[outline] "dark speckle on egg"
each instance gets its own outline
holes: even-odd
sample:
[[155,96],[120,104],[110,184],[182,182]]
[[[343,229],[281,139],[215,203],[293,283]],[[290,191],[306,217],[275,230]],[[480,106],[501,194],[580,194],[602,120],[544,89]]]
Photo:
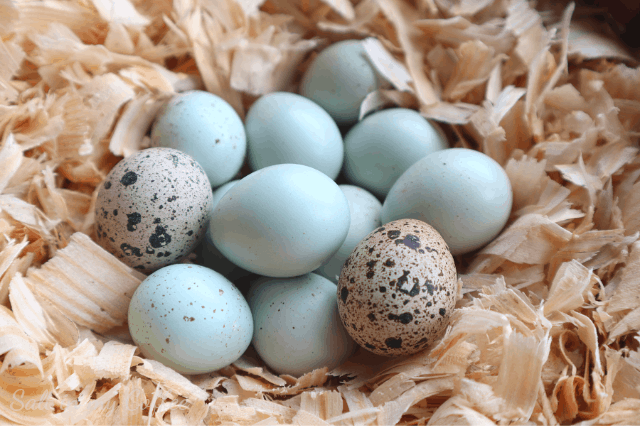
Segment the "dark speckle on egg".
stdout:
[[[202,224],[208,222],[212,206],[211,186],[203,169],[186,154],[171,148],[149,148],[122,160],[112,169],[98,193],[96,203],[96,219],[98,242],[105,248],[130,266],[140,269],[147,273],[176,262],[189,254],[202,239],[206,230]],[[111,184],[118,181],[118,185]]]
[[424,349],[435,342],[443,333],[456,302],[457,286],[457,276],[454,261],[442,237],[426,223],[411,218],[388,223],[372,232],[361,241],[344,264],[339,278],[338,289],[338,307],[341,318],[352,338],[362,346],[376,354],[390,356],[412,354]]

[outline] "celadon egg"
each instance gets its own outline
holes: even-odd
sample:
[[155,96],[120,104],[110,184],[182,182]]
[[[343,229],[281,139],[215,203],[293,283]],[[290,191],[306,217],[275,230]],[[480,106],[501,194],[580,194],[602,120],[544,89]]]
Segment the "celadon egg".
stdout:
[[374,113],[366,117],[352,128],[345,137],[345,153],[344,172],[347,180],[370,191],[381,198],[385,197],[397,179],[413,164],[430,153],[448,148],[447,141],[440,132],[415,110],[402,108],[393,108]]
[[245,122],[248,146],[248,159],[251,169],[255,171],[268,166],[285,163],[302,164],[317,169],[334,180],[341,170],[344,152],[342,137],[338,127],[328,113],[314,102],[297,94],[282,92],[277,92],[262,96],[249,109]]
[[513,197],[510,181],[505,171],[495,160],[478,151],[461,148],[456,148],[434,152],[412,165],[394,184],[384,202],[381,213],[382,224],[399,219],[408,218],[418,219],[427,223],[437,230],[447,243],[453,255],[468,253],[485,245],[497,236],[508,220],[511,210]]
[[240,291],[228,280],[218,273],[202,266],[186,264],[175,264],[158,270],[145,279],[133,294],[128,310],[128,323],[131,336],[145,357],[158,361],[182,374],[194,374],[207,373],[227,366],[239,358],[249,346],[253,333],[253,319],[249,306]]
[[[211,238],[211,232],[210,221],[208,221],[207,231],[205,235],[205,240],[202,251],[203,261],[203,265],[214,270],[234,282],[243,277],[250,275],[251,273],[239,267],[225,257],[215,246]],[[217,188],[213,193],[213,211],[218,202],[227,191],[237,184],[241,180],[233,180]]]
[[337,301],[336,286],[325,278],[313,273],[291,278],[261,278],[252,283],[247,294],[247,298],[253,314],[254,322],[253,346],[266,364],[278,373],[299,376],[318,368],[326,367],[330,370],[340,365],[353,353],[357,346],[344,328],[339,315]]
[[174,148],[184,152],[195,158],[204,169],[210,181],[212,187],[217,187],[232,179],[239,171],[244,161],[246,152],[246,136],[242,121],[234,109],[223,99],[210,93],[202,91],[190,91],[175,96],[161,109],[152,127],[151,138],[153,146],[157,146]]
[[358,119],[361,103],[368,94],[378,89],[382,82],[375,69],[368,59],[360,40],[345,40],[331,45],[318,54],[305,73],[300,86],[300,94],[310,99],[325,109],[338,125],[347,125],[355,123]]
[[288,277],[300,275],[313,271],[338,250],[346,238],[350,224],[349,206],[347,199],[336,183],[323,173],[308,166],[293,164],[280,164],[261,169],[245,177],[225,194],[218,203],[211,217],[210,234],[212,241],[222,254],[238,266],[260,275],[275,277]]
[[364,189],[351,185],[338,185],[348,199],[351,221],[349,231],[346,238],[338,251],[319,268],[315,272],[323,276],[337,284],[341,269],[345,261],[361,240],[380,225],[380,211],[382,206],[376,197]]

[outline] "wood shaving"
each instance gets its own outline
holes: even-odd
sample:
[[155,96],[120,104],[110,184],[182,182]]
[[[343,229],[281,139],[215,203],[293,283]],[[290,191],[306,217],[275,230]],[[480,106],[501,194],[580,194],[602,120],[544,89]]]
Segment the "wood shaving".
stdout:
[[[113,0],[23,2],[0,0],[0,305],[0,416],[4,422],[22,424],[205,425],[214,424],[387,425],[484,424],[583,425],[638,424],[640,411],[640,73],[637,59],[590,10],[565,3],[548,8],[523,0],[222,0],[217,2]],[[364,99],[359,118],[390,105],[414,109],[443,128],[454,146],[478,149],[502,164],[513,186],[513,208],[507,227],[483,249],[459,258],[459,299],[446,333],[433,346],[413,356],[391,359],[375,356],[361,349],[334,371],[321,368],[297,377],[273,374],[251,349],[232,365],[206,375],[184,376],[157,362],[139,357],[126,325],[128,302],[144,275],[124,265],[93,241],[95,192],[116,162],[150,145],[149,128],[161,106],[176,93],[202,88],[224,98],[242,117],[258,96],[275,91],[296,91],[302,75],[320,49],[347,38],[362,39],[367,56],[385,84]]]

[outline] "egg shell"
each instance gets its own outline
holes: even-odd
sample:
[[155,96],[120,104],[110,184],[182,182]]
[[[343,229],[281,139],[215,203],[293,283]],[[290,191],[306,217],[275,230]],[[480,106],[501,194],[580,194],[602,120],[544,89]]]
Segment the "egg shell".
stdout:
[[368,58],[360,40],[345,40],[331,45],[318,54],[304,74],[300,87],[300,94],[310,99],[325,109],[338,125],[349,125],[358,121],[361,104],[367,94],[378,89],[382,82]]
[[337,309],[335,285],[317,274],[312,273],[292,278],[260,278],[250,285],[247,297],[253,315],[255,327],[252,342],[254,347],[264,362],[278,373],[299,376],[318,368],[326,367],[330,370],[340,365],[353,353],[357,346],[342,325]]
[[128,323],[132,338],[144,356],[158,361],[180,373],[187,374],[207,373],[227,366],[239,358],[249,346],[253,332],[253,320],[249,306],[240,291],[228,280],[218,273],[202,266],[181,264],[167,266],[155,272],[145,279],[135,291],[129,306]]
[[453,258],[441,236],[426,223],[412,219],[404,219],[385,224],[371,233],[359,243],[344,265],[340,275],[337,291],[339,312],[343,323],[349,333],[357,343],[376,354],[390,356],[412,354],[424,349],[435,341],[444,331],[456,302],[457,288],[457,275]]
[[319,268],[315,272],[337,284],[339,275],[342,267],[345,261],[360,241],[381,224],[380,217],[381,204],[376,197],[364,189],[351,185],[338,185],[348,200],[351,221],[347,236],[339,250]]
[[308,166],[293,164],[284,164],[267,167],[248,175],[227,192],[217,204],[210,223],[211,237],[216,247],[224,256],[240,267],[260,275],[275,277],[289,277],[305,274],[316,269],[339,249],[348,234],[350,219],[348,201],[336,183],[324,174]]
[[[253,274],[239,267],[225,257],[214,245],[211,236],[210,220],[207,225],[207,231],[205,234],[205,239],[202,251],[203,265],[218,272],[230,280],[235,283],[240,279]],[[213,193],[213,204],[212,213],[218,202],[227,191],[237,184],[241,180],[233,180],[217,188]]]
[[204,236],[212,208],[212,194],[209,181],[204,171],[193,158],[177,150],[169,148],[149,148],[122,160],[110,171],[98,191],[96,202],[96,223],[98,243],[129,266],[148,272],[178,261],[191,253]]
[[162,108],[152,126],[151,138],[153,146],[168,147],[177,149],[190,155],[199,162],[205,171],[213,187],[218,187],[233,178],[241,168],[246,154],[246,135],[242,121],[234,109],[223,99],[210,93],[202,91],[190,91],[175,96]]
[[481,247],[488,243],[498,235],[508,220],[511,210],[513,197],[510,181],[504,169],[494,160],[488,156],[475,150],[456,148],[432,153],[414,164],[398,179],[390,191],[384,202],[381,214],[382,223],[404,218],[414,218],[428,223],[438,231],[447,243],[453,255],[468,253]]
[[251,169],[255,171],[271,165],[289,163],[306,165],[324,173],[332,179],[336,178],[341,170],[344,152],[342,137],[337,125],[326,111],[309,99],[293,93],[277,92],[262,96],[249,109],[245,122],[248,144],[248,158]]
[[413,164],[430,153],[448,148],[448,142],[438,130],[416,111],[403,108],[393,108],[371,114],[355,125],[347,134],[345,138],[345,154],[344,171],[346,179],[350,182],[366,189],[383,199],[387,194],[397,179]]

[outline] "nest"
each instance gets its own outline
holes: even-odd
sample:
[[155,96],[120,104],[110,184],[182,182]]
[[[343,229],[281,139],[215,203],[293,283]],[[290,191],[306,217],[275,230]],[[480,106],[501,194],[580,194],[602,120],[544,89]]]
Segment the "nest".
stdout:
[[[569,5],[533,8],[526,0],[65,0],[0,0],[0,303],[0,419],[21,424],[256,424],[350,425],[427,424],[637,424],[640,414],[640,187],[640,72],[633,57],[592,18],[593,11]],[[121,263],[93,241],[96,188],[116,162],[149,145],[148,129],[159,107],[176,92],[203,88],[226,99],[241,116],[258,96],[273,91],[296,91],[301,75],[317,52],[331,42],[353,38],[363,39],[368,57],[389,84],[367,96],[360,114],[393,105],[417,109],[426,117],[442,124],[453,145],[481,150],[504,166],[513,186],[514,202],[510,220],[501,234],[481,251],[458,258],[460,297],[446,334],[432,347],[412,357],[383,359],[361,350],[336,370],[319,369],[298,377],[272,375],[251,350],[231,366],[211,374],[185,377],[155,361],[139,357],[125,326],[130,297],[144,276]]]

